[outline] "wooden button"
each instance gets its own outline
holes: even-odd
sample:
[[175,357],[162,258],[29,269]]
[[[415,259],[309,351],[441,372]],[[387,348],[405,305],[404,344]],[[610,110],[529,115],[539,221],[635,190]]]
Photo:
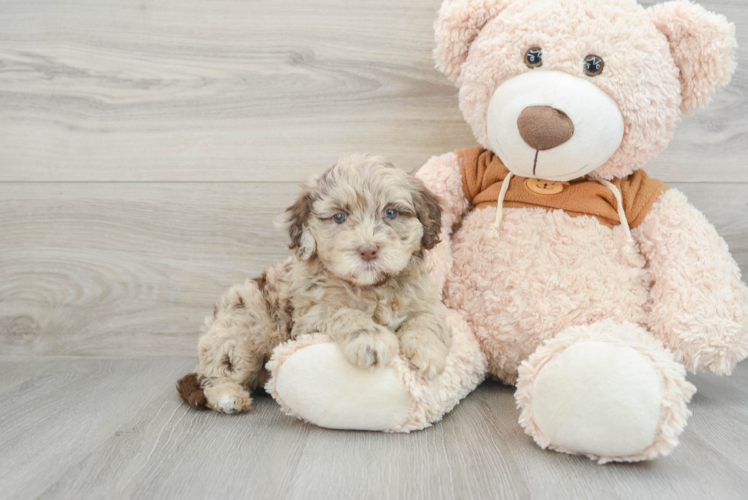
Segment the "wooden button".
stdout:
[[564,190],[564,182],[552,181],[540,179],[528,178],[525,184],[529,190],[537,194],[544,195],[552,195],[560,193]]

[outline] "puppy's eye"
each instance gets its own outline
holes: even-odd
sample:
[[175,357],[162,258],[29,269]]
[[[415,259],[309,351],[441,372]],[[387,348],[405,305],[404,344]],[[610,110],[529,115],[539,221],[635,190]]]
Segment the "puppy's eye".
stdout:
[[584,65],[584,71],[586,75],[592,77],[600,75],[603,71],[605,64],[602,58],[594,55],[589,55],[585,58]]
[[337,213],[332,217],[336,224],[343,224],[347,219],[347,215],[344,213]]
[[395,209],[389,209],[385,211],[385,217],[392,220],[393,219],[395,219],[398,215],[398,211]]
[[534,69],[535,68],[542,66],[542,49],[538,47],[533,47],[526,52],[524,57],[524,61],[527,66]]

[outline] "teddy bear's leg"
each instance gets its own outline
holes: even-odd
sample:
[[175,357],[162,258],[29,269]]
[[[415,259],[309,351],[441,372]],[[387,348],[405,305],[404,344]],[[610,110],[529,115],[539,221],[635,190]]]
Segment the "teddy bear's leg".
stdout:
[[448,310],[447,320],[452,327],[452,341],[444,371],[433,377],[425,376],[401,354],[388,364],[367,368],[356,367],[347,361],[339,344],[326,335],[318,334],[301,336],[277,347],[267,365],[271,377],[264,389],[279,402],[285,413],[326,428],[406,432],[422,429],[440,419],[483,380],[486,372],[487,362],[478,342],[467,324],[457,311]]
[[668,454],[677,443],[689,415],[686,405],[696,388],[685,380],[686,369],[647,331],[636,325],[608,320],[586,326],[572,327],[540,346],[520,368],[515,398],[521,411],[520,423],[541,447],[574,454],[584,454],[600,462],[645,460]]

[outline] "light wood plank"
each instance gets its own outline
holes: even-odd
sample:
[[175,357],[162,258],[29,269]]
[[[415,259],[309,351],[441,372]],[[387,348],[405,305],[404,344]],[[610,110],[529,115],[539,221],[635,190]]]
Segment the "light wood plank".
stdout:
[[[0,497],[10,499],[35,498],[62,477],[68,468],[86,457],[95,447],[123,430],[121,426],[145,408],[156,404],[165,405],[158,397],[164,395],[166,383],[171,389],[176,378],[195,365],[191,361],[175,358],[152,360],[116,360],[73,358],[10,358],[9,363],[18,374],[26,374],[26,380],[11,387],[3,387],[0,394]],[[0,365],[7,364],[4,356]]]
[[17,387],[0,391],[1,498],[156,498],[160,499],[245,498],[313,499],[336,498],[449,499],[463,498],[520,499],[588,499],[611,498],[670,499],[740,499],[748,487],[748,447],[743,445],[748,434],[748,411],[744,403],[748,384],[748,364],[740,365],[732,377],[693,376],[699,392],[691,405],[694,414],[673,455],[647,463],[598,465],[586,459],[540,450],[520,428],[512,388],[487,381],[434,427],[407,435],[325,430],[282,415],[272,398],[259,397],[251,414],[228,416],[191,410],[179,401],[173,386],[175,377],[191,366],[191,360],[158,358],[140,359],[12,358],[0,357],[0,370],[29,374]]
[[[694,413],[680,446],[670,458],[642,464],[597,466],[584,459],[539,450],[518,426],[512,388],[486,382],[434,428],[408,435],[328,431],[285,417],[270,398],[258,398],[254,413],[236,417],[194,412],[181,404],[172,386],[177,378],[195,365],[193,354],[201,320],[224,289],[287,255],[284,235],[273,225],[296,194],[296,182],[328,166],[339,156],[360,151],[382,152],[408,171],[418,168],[429,156],[475,144],[457,106],[456,89],[432,68],[433,22],[440,1],[183,0],[5,0],[0,12],[0,353],[105,356],[151,355],[148,359],[121,359],[1,356],[0,366],[0,498],[354,498],[744,498],[748,487],[748,364],[739,365],[734,378],[692,377],[699,389],[691,406]],[[741,51],[738,72],[729,88],[717,95],[710,107],[684,119],[670,147],[646,169],[684,191],[724,235],[743,270],[748,272],[748,140],[748,53]],[[702,0],[701,5],[726,15],[737,24],[740,45],[748,45],[748,15],[743,0]]]
[[[0,352],[75,355],[193,355],[203,317],[211,312],[214,301],[231,285],[259,274],[264,268],[288,256],[285,234],[274,226],[299,190],[292,184],[198,184],[21,183],[0,185],[0,302]],[[679,184],[694,204],[706,214],[728,242],[743,270],[748,272],[748,188],[730,184]]]
[[[0,181],[289,181],[299,181],[343,155],[363,151],[385,154],[406,170],[415,170],[433,155],[473,145],[474,140],[458,109],[456,89],[432,67],[433,25],[440,0],[354,2],[339,0],[233,1],[171,0],[156,2],[125,0],[78,0],[62,3],[49,0],[11,0],[4,2],[0,25],[0,152]],[[710,108],[684,118],[669,149],[648,167],[653,174],[669,182],[747,182],[748,126],[748,52],[740,51],[738,72],[730,88],[718,94]],[[748,46],[748,15],[742,0],[705,0],[700,3],[735,21],[741,46]]]
[[203,317],[212,311],[213,304],[229,285],[259,274],[264,268],[288,255],[285,235],[273,226],[299,190],[291,184],[138,184],[99,184],[34,184],[0,185],[0,319],[0,352],[22,352],[100,355],[192,354]]

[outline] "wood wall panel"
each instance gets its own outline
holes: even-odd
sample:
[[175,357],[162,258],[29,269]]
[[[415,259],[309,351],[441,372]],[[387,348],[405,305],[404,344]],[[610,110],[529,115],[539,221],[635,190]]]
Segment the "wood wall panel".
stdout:
[[[231,285],[261,272],[265,267],[288,256],[285,234],[275,225],[282,220],[283,209],[292,203],[299,188],[288,183],[4,183],[0,188],[0,352],[76,355],[192,355],[204,315],[211,312],[214,301]],[[676,184],[711,220],[730,245],[732,253],[748,274],[748,191],[738,184]]]
[[[440,0],[357,2],[338,0],[241,0],[232,1],[170,0],[155,2],[123,0],[13,0],[2,2],[0,33],[0,181],[299,181],[344,155],[356,152],[382,153],[407,170],[419,168],[430,156],[476,144],[458,109],[456,89],[432,67],[433,23]],[[710,107],[684,119],[670,148],[649,166],[653,174],[669,182],[748,182],[745,160],[748,150],[748,51],[739,51],[740,66],[732,84],[717,95]],[[736,22],[740,44],[748,47],[748,18],[742,0],[700,2]]]

